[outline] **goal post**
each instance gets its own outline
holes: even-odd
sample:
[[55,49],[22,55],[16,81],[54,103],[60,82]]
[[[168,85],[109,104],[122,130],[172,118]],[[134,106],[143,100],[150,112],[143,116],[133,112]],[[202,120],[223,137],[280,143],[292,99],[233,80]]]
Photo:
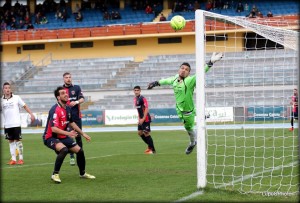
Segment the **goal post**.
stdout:
[[[290,101],[294,88],[298,87],[298,46],[299,32],[295,31],[299,29],[298,22],[287,21],[282,17],[252,19],[245,17],[233,17],[209,12],[198,9],[195,14],[195,33],[196,49],[195,54],[196,74],[197,154],[197,189],[208,187],[246,193],[253,193],[281,195],[294,195],[299,193],[298,122],[294,122],[294,131],[290,131],[291,109]],[[216,63],[206,74],[202,67],[210,58],[213,52],[224,52],[224,58]],[[210,117],[205,119],[206,115]]]

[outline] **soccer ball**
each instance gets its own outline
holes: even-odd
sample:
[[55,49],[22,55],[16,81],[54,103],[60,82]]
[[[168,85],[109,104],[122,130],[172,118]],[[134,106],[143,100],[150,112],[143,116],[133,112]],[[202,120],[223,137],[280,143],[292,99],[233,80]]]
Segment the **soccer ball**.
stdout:
[[184,28],[186,24],[186,22],[185,18],[179,15],[177,15],[173,17],[172,18],[170,22],[171,27],[176,31],[180,30]]

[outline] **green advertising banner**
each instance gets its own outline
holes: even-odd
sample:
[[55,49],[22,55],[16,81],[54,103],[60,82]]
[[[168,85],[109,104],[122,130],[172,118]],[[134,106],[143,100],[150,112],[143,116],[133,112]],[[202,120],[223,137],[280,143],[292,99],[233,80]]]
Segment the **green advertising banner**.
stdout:
[[91,110],[84,110],[81,112],[82,118],[82,125],[88,126],[91,125],[100,125],[104,124],[103,111]]

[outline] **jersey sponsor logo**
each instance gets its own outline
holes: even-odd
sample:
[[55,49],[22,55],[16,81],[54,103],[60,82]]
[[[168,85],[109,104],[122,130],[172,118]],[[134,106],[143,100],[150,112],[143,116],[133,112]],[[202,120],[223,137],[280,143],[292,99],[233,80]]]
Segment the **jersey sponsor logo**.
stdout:
[[62,117],[65,117],[64,114],[63,110],[62,112],[61,110]]
[[136,108],[141,108],[141,106],[136,106]]
[[75,91],[73,89],[71,92],[72,95],[75,95]]
[[54,119],[58,116],[57,115],[55,112],[53,115],[53,119]]

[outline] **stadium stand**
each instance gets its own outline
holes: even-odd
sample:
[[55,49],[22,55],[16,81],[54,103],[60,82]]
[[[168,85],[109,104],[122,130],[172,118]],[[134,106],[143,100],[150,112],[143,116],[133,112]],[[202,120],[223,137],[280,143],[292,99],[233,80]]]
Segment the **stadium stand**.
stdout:
[[[158,6],[157,12],[152,14],[146,14],[144,10],[133,10],[131,5],[126,5],[124,9],[116,8],[109,6],[107,9],[108,12],[116,11],[120,13],[122,19],[111,19],[107,20],[103,19],[103,11],[96,9],[85,9],[81,11],[84,17],[83,21],[77,22],[72,12],[71,8],[67,7],[68,16],[66,21],[61,20],[56,17],[56,11],[49,11],[45,13],[45,18],[46,16],[48,22],[44,24],[34,24],[34,29],[43,29],[54,30],[61,29],[82,28],[103,27],[111,25],[130,24],[138,24],[150,22],[153,22],[154,20],[163,10],[169,8],[162,8],[161,3]],[[255,5],[265,17],[270,10],[274,16],[291,15],[299,15],[299,2],[295,0],[288,1],[272,0],[264,0],[260,1],[256,0],[250,1],[242,1],[243,5],[248,2],[249,6],[249,10]],[[225,15],[247,17],[250,11],[245,11],[240,12],[236,12],[236,5],[232,5],[227,9],[219,7],[215,8],[209,11]],[[195,18],[194,12],[190,12],[185,10],[177,11],[173,9],[173,11],[167,15],[168,22],[173,16],[178,15],[182,15],[187,20],[194,20]],[[9,22],[6,26],[6,30],[17,30],[14,28],[12,28]],[[31,15],[31,23],[36,22],[36,15]],[[205,9],[205,1],[200,4],[200,9]],[[5,17],[3,12],[1,12],[2,20]],[[23,30],[27,30],[27,27],[17,29]]]
[[[43,68],[31,79],[25,82],[23,86],[18,87],[18,92],[26,93],[41,92],[51,92],[57,85],[62,83],[62,76],[66,69],[72,73],[74,84],[79,84],[85,92],[101,91],[104,94],[102,99],[93,102],[87,109],[105,109],[132,108],[132,95],[127,93],[136,85],[140,85],[142,89],[146,89],[148,82],[171,76],[176,74],[179,66],[184,61],[188,61],[191,65],[193,75],[195,72],[195,56],[192,54],[180,54],[178,55],[166,55],[152,56],[140,63],[133,62],[133,58],[84,59],[55,61]],[[216,98],[224,96],[224,94],[231,95],[236,94],[235,99],[227,99],[226,102],[229,106],[233,104],[238,105],[258,105],[265,101],[262,97],[266,97],[270,94],[274,94],[272,101],[270,101],[270,105],[279,105],[280,99],[275,100],[277,95],[282,95],[282,91],[288,97],[289,91],[285,91],[279,86],[272,86],[275,84],[291,85],[297,83],[296,73],[297,69],[297,52],[289,50],[265,50],[249,52],[226,53],[221,63],[217,63],[213,69],[207,73],[206,84],[208,88],[208,95],[213,93],[209,92],[210,87],[218,88],[221,90],[214,93],[214,100],[209,102],[215,106],[221,105]],[[174,107],[173,94],[169,86],[162,86],[157,89],[165,90],[163,97],[158,97],[156,91],[147,91],[147,97],[152,108],[157,108]],[[230,87],[234,85],[241,86],[240,90],[232,91]],[[104,95],[108,91],[116,92],[116,95]],[[256,74],[255,80],[250,80],[251,77],[244,77]],[[259,66],[260,62],[264,62],[264,67]],[[37,105],[37,108],[42,109],[41,105]],[[245,102],[244,97],[250,98]],[[213,73],[214,79],[209,76]],[[118,91],[124,93],[119,95]],[[276,62],[276,69],[273,67]],[[255,97],[252,95],[255,90]],[[273,61],[268,64],[268,60]],[[238,97],[238,95],[243,95],[243,97]],[[210,54],[207,55],[208,61]]]

